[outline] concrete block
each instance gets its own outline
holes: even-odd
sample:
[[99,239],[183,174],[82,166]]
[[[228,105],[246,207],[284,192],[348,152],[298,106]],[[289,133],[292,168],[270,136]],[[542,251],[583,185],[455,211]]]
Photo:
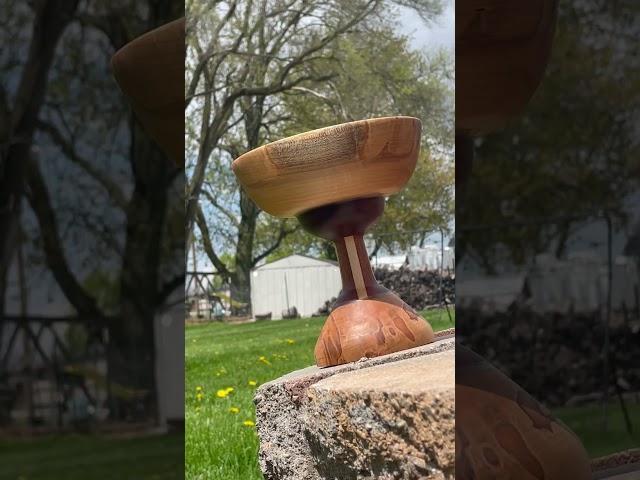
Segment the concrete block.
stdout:
[[287,375],[260,387],[255,396],[260,443],[260,465],[267,480],[453,479],[455,449],[454,416],[455,407],[454,338],[450,331],[432,344],[384,356],[325,369],[310,367]]

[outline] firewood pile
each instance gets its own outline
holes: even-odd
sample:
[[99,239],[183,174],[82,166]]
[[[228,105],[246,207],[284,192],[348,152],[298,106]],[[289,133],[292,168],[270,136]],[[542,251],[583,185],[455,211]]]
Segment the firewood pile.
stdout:
[[[385,268],[379,268],[374,271],[376,278],[380,284],[394,292],[415,310],[422,310],[430,306],[440,304],[441,300],[439,292],[442,282],[443,300],[450,305],[455,305],[455,277],[446,274],[440,283],[440,276],[438,272],[430,271],[419,271],[402,268],[398,270],[392,270]],[[329,315],[332,306],[336,300],[335,296],[326,302],[313,316],[324,316]]]
[[524,308],[514,306],[506,312],[487,314],[472,308],[457,308],[457,336],[463,344],[480,354],[536,398],[551,407],[564,405],[580,397],[597,397],[603,394],[607,384],[610,398],[614,399],[627,396],[640,390],[640,317],[630,314],[615,319],[609,326],[609,379],[605,381],[605,365],[604,360],[605,328],[601,315],[593,314],[540,314]]
[[[377,280],[385,287],[393,291],[409,305],[416,310],[422,310],[429,306],[438,304],[442,301],[452,305],[455,304],[455,280],[454,276],[446,275],[442,279],[438,271],[419,270],[411,270],[407,268],[401,268],[397,270],[393,270],[385,268],[379,268],[374,271]],[[442,282],[442,300],[440,294],[440,288]]]

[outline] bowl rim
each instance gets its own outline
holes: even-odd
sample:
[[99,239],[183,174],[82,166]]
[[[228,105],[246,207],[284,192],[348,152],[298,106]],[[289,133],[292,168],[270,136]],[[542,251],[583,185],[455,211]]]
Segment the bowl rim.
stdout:
[[331,125],[303,132],[266,143],[253,149],[249,150],[236,158],[232,162],[232,168],[235,172],[237,166],[243,158],[248,157],[253,153],[272,145],[291,141],[293,139],[330,129],[341,127],[347,125],[354,125],[364,123],[369,123],[383,121],[403,121],[412,120],[422,124],[421,120],[417,117],[402,115],[397,115],[395,116],[373,117],[374,118],[363,119]]

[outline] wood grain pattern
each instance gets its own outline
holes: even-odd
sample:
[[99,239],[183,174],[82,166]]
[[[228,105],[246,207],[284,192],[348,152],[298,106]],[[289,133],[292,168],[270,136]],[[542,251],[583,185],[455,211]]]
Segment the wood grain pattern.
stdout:
[[456,478],[460,480],[492,480],[498,478],[509,478],[521,480],[588,480],[592,478],[589,458],[578,438],[546,409],[517,385],[474,353],[457,344],[456,349]]
[[178,165],[184,166],[184,100],[185,20],[183,18],[162,26],[139,37],[123,47],[114,55],[111,62],[114,75],[121,89],[130,99],[137,116],[147,132]]
[[540,83],[550,55],[557,14],[557,0],[529,0],[525,2],[512,2],[501,0],[460,0],[456,5],[456,129],[473,135],[487,133],[499,129],[508,121],[521,113]]
[[391,291],[378,284],[373,273],[362,235],[355,235],[335,240],[335,244],[339,262],[342,282],[342,289],[322,330],[315,347],[316,364],[320,367],[328,367],[359,360],[364,357],[370,358],[391,353],[426,344],[434,341],[434,333],[429,323],[418,315],[415,311]]
[[327,319],[315,347],[316,364],[320,367],[333,366],[356,361],[364,357],[370,358],[411,348],[433,342],[434,336],[431,326],[408,307],[398,305],[379,299],[368,298],[344,304],[335,308]]
[[368,296],[363,273],[355,241],[353,236],[349,236],[344,238],[347,253],[350,276],[353,278],[358,298],[359,299],[364,299]]
[[421,121],[411,117],[385,117],[347,123],[308,132],[277,141],[246,153],[235,160],[232,167],[240,182],[254,202],[268,213],[280,217],[294,217],[305,211],[324,205],[362,197],[387,196],[399,191],[411,177],[417,161],[420,145]]

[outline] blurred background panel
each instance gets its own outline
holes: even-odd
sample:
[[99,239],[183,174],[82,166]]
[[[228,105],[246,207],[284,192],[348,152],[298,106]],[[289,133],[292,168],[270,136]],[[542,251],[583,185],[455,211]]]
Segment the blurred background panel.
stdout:
[[[184,352],[182,320],[184,281],[184,173],[149,134],[152,130],[131,107],[132,99],[124,95],[114,77],[111,60],[114,53],[144,33],[184,16],[183,1],[71,1],[45,0],[34,2],[4,0],[0,2],[0,146],[0,460],[3,478],[181,478],[183,474]],[[152,69],[158,62],[152,56],[138,60],[132,69]],[[148,98],[147,106],[162,106],[165,98]],[[184,85],[182,80],[171,86],[181,98]],[[179,127],[173,135],[182,140],[184,127],[179,115]],[[165,79],[149,79],[149,90]],[[172,49],[184,50],[181,42]]]
[[[497,2],[457,2],[460,12],[456,43],[456,128],[461,140],[456,155],[458,176],[456,211],[456,290],[458,339],[510,377],[567,424],[577,434],[592,458],[640,447],[640,275],[640,165],[639,161],[640,65],[638,61],[639,5],[630,2],[554,1],[530,2],[529,11],[489,6]],[[550,46],[540,35],[547,29]]]

